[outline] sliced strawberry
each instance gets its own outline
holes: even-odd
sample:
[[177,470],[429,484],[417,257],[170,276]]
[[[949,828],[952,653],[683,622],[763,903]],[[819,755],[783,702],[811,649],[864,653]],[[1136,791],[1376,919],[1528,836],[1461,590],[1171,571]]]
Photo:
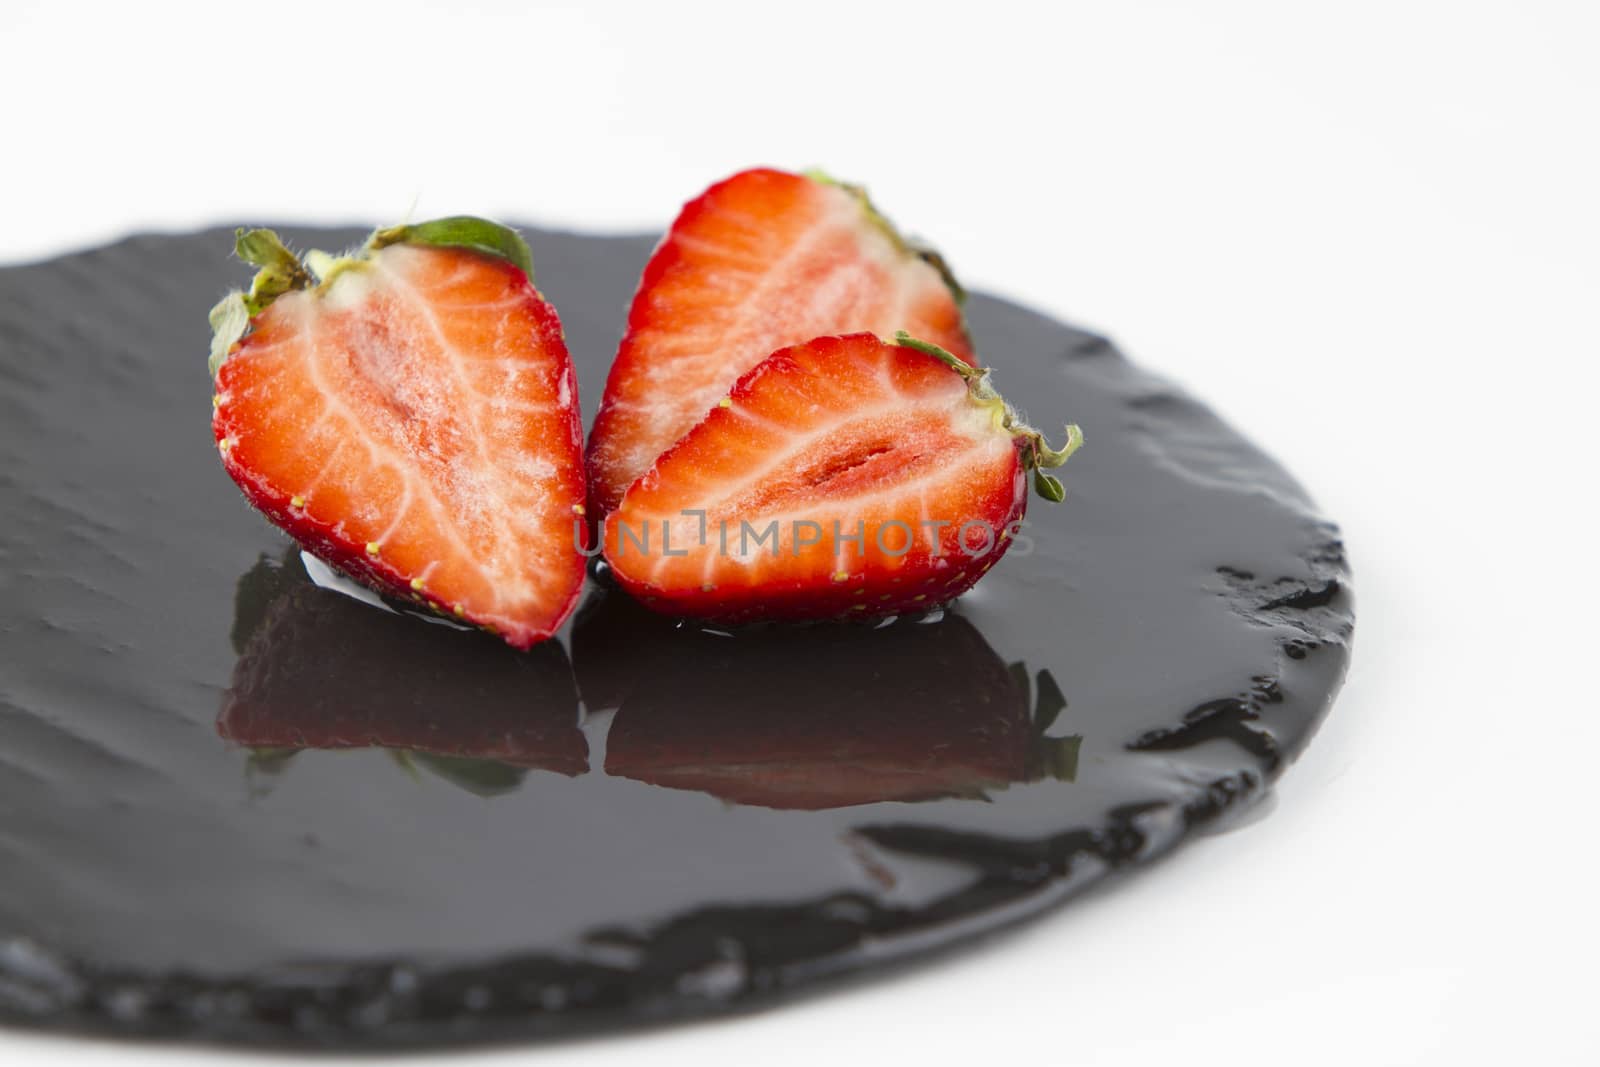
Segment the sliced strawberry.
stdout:
[[557,315],[532,284],[526,246],[515,233],[480,219],[449,219],[380,231],[358,252],[342,260],[311,252],[303,265],[270,231],[240,232],[238,253],[261,268],[249,294],[233,293],[213,311],[214,433],[226,469],[253,505],[318,557],[364,583],[492,630],[520,649],[549,636],[571,612],[583,581],[584,561],[574,542],[574,522],[585,496],[576,379]]
[[975,363],[959,306],[961,293],[936,254],[913,247],[875,210],[860,189],[819,177],[761,169],[742,172],[710,188],[683,210],[644,271],[588,447],[592,505],[598,518],[615,508],[628,486],[702,417],[738,377],[779,348],[820,336],[865,330],[887,336],[902,328]]
[[975,369],[939,347],[901,335],[898,344],[854,334],[820,339],[778,351],[740,378],[727,397],[633,484],[603,526],[605,555],[620,583],[652,609],[668,614],[727,621],[885,615],[931,607],[965,592],[1006,551],[1026,510],[1028,471],[1042,495],[1059,501],[1062,485],[1042,469],[1062,464],[1082,439],[1071,426],[1066,447],[1057,452],[1015,416],[989,384],[988,372]]

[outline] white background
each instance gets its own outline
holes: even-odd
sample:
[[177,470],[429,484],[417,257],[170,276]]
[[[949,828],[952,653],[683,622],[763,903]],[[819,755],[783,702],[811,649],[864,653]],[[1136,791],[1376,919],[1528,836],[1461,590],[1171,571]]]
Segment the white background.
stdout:
[[[945,1063],[1221,1064],[1270,1056],[1292,1064],[1600,1063],[1595,862],[1597,592],[1594,540],[1596,361],[1600,356],[1600,8],[1590,3],[913,3],[450,5],[214,4],[185,11],[131,2],[90,9],[5,0],[0,23],[0,263],[41,257],[145,228],[257,219],[382,220],[470,211],[599,231],[658,227],[709,181],[753,163],[816,165],[865,182],[899,222],[936,240],[967,281],[1111,333],[1139,359],[1184,381],[1288,463],[1344,526],[1357,575],[1358,649],[1347,688],[1320,737],[1284,780],[1275,813],[1000,940],[902,976],[745,1019],[547,1048],[448,1057],[489,1064]],[[0,1033],[0,1064],[199,1064],[222,1054]]]

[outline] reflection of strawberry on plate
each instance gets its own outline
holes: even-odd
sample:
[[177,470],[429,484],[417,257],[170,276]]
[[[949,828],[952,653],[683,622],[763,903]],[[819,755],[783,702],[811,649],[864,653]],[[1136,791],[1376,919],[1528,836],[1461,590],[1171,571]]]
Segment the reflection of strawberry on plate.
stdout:
[[606,773],[665,787],[704,792],[730,802],[780,809],[819,810],[880,802],[982,797],[989,792],[1045,777],[1072,780],[1080,738],[1045,736],[1066,704],[1049,672],[1039,673],[1037,702],[1030,699],[1031,682],[1024,665],[1006,666],[969,622],[954,614],[934,623],[905,620],[883,627],[824,627],[768,629],[731,637],[672,627],[635,610],[614,593],[580,613],[574,636],[576,666],[586,701],[608,699],[620,705],[606,738]]
[[[588,743],[578,727],[577,697],[565,651],[553,641],[522,654],[472,632],[455,630],[373,607],[306,582],[293,552],[283,564],[263,558],[240,584],[236,633],[243,646],[216,725],[226,741],[253,749],[276,750],[382,748],[411,754],[415,763],[466,785],[518,780],[520,769],[541,769],[572,776],[588,770]],[[254,602],[261,592],[277,593],[268,605]]]

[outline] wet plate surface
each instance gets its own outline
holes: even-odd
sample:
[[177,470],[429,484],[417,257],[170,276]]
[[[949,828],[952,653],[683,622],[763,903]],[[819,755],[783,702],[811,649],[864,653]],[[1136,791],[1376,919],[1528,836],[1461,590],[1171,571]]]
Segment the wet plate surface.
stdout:
[[[210,449],[205,311],[242,272],[226,264],[226,232],[136,240],[0,274],[0,575],[0,1017],[15,1023],[256,1042],[371,1045],[507,1039],[752,1006],[831,976],[912,956],[1038,912],[1117,869],[1149,860],[1256,799],[1312,734],[1347,664],[1351,614],[1339,536],[1281,470],[1181,392],[1132,366],[1104,341],[991,298],[970,301],[973,331],[1003,390],[1037,414],[1080,421],[1089,443],[1065,470],[1066,505],[1033,504],[1027,539],[949,612],[890,623],[723,635],[673,629],[597,583],[561,640],[521,656],[484,637],[385,613],[314,585],[282,538],[246,508]],[[649,241],[531,234],[540,284],[564,317],[591,415]],[[286,230],[299,243],[336,248],[361,234]]]

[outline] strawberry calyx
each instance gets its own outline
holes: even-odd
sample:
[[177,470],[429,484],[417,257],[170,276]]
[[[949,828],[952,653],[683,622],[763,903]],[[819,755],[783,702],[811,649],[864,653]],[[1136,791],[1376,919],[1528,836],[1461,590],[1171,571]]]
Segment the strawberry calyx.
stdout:
[[1042,498],[1058,503],[1066,497],[1062,482],[1046,471],[1062,466],[1081,446],[1084,440],[1081,430],[1075,423],[1065,426],[1065,442],[1059,449],[1051,446],[1043,433],[1026,423],[1018,412],[1008,404],[993,386],[988,369],[972,366],[938,345],[917,339],[904,331],[898,331],[894,339],[897,344],[925,354],[939,361],[961,376],[966,383],[971,401],[988,413],[995,428],[1009,433],[1017,444],[1024,467],[1033,474],[1033,486]]
[[507,261],[521,269],[531,285],[535,281],[530,249],[521,235],[509,227],[476,216],[453,216],[416,224],[407,224],[376,231],[367,242],[366,250],[376,250],[398,243],[461,248]]
[[285,293],[313,285],[314,279],[304,265],[272,230],[238,228],[235,235],[235,253],[241,260],[259,268],[248,291],[232,290],[211,309],[208,317],[213,333],[208,365],[209,372],[214,378],[232,347],[245,333],[251,319]]
[[244,336],[251,319],[287,292],[312,288],[323,293],[343,272],[364,267],[374,252],[395,244],[461,248],[503,260],[517,267],[533,283],[532,255],[524,239],[512,228],[475,216],[453,216],[416,224],[407,224],[376,230],[360,248],[341,257],[313,249],[298,258],[273,230],[239,228],[235,235],[235,256],[258,269],[248,291],[232,290],[210,310],[209,319],[213,334],[208,366],[213,379],[235,343]]
[[889,238],[896,248],[907,254],[923,260],[937,272],[958,306],[965,304],[967,294],[943,256],[937,249],[922,241],[903,235],[890,219],[880,211],[872,201],[865,186],[840,180],[818,168],[810,168],[802,172],[803,176],[813,181],[840,189],[856,199],[867,219]]
[[246,310],[253,316],[268,306],[282,294],[311,285],[314,280],[303,263],[283,243],[274,231],[267,229],[242,229],[236,230],[235,253],[239,259],[259,268],[244,302]]

